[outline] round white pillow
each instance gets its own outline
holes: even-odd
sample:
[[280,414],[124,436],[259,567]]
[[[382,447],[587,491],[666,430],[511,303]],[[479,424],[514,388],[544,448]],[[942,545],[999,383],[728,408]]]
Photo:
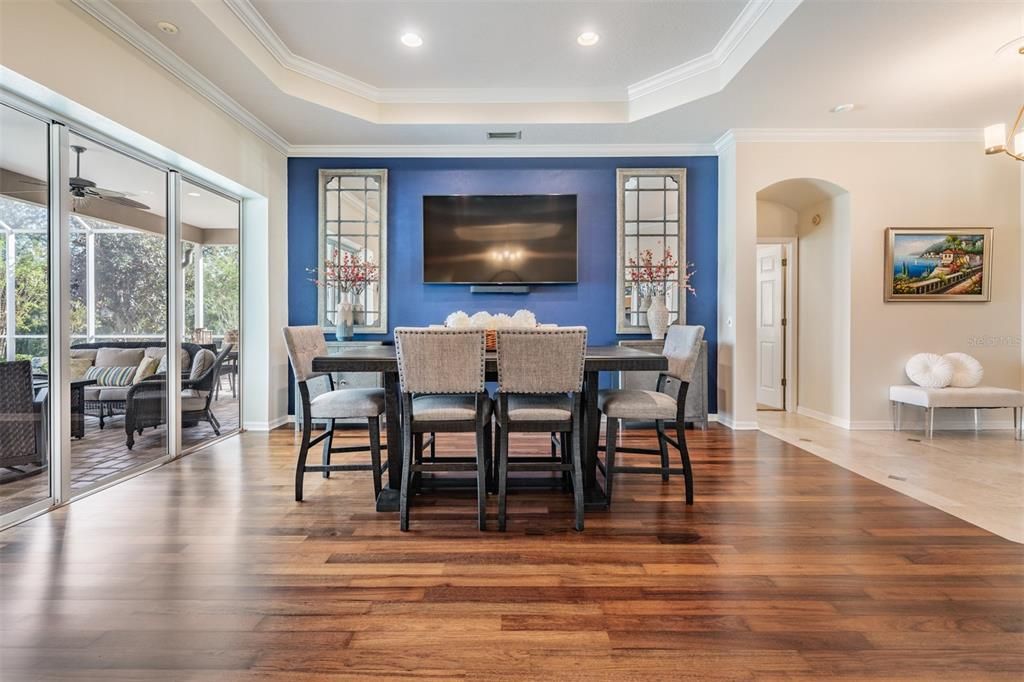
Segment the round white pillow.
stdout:
[[954,371],[949,386],[968,388],[978,386],[981,382],[984,375],[984,371],[980,362],[968,354],[958,352],[945,354],[943,357],[952,364]]
[[921,353],[911,357],[906,364],[905,371],[910,380],[921,387],[930,388],[942,388],[950,385],[954,372],[954,367],[952,363],[941,355],[930,353]]

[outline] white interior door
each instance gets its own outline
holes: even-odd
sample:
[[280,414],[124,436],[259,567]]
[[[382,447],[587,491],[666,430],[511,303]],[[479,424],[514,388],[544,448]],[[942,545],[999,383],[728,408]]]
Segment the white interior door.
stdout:
[[757,399],[760,407],[784,410],[784,398],[785,392],[783,383],[784,371],[784,271],[783,266],[784,248],[783,244],[757,244],[757,278],[758,380]]

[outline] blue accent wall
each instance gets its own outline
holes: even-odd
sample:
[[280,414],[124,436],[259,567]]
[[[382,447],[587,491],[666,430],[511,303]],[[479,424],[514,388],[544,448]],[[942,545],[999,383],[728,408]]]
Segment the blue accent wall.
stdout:
[[[422,326],[441,323],[449,313],[461,309],[471,314],[480,310],[511,313],[523,307],[534,311],[539,322],[588,326],[590,344],[614,344],[618,339],[645,338],[639,335],[615,335],[616,239],[616,168],[686,167],[687,261],[695,265],[693,284],[698,294],[687,298],[687,323],[704,325],[709,348],[709,410],[717,410],[717,157],[578,158],[405,158],[384,159],[290,158],[288,164],[288,273],[289,325],[317,324],[317,292],[306,271],[317,262],[318,173],[321,168],[386,168],[388,172],[388,326]],[[546,193],[578,194],[579,258],[577,284],[532,286],[530,294],[471,294],[468,285],[429,285],[422,282],[422,196],[427,195],[466,194],[541,194]],[[368,335],[367,339],[388,338]]]

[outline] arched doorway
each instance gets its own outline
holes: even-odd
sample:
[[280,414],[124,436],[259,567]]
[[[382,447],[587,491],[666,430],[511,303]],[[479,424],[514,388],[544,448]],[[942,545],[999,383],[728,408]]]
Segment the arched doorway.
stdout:
[[848,191],[832,182],[815,178],[792,178],[769,185],[757,192],[757,257],[756,262],[757,390],[759,414],[766,410],[797,412],[833,423],[848,423],[850,412],[850,204]]

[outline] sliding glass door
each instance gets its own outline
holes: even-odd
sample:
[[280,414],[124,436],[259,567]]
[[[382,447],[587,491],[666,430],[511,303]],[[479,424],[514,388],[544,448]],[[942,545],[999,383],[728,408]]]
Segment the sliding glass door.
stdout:
[[0,527],[240,430],[241,387],[240,252],[240,201],[197,181],[182,179],[180,172],[99,134],[73,127],[33,105],[0,92],[0,300]]
[[211,349],[215,354],[213,372],[206,376],[191,376],[186,379],[182,402],[182,446],[187,449],[203,444],[221,435],[238,431],[240,423],[240,262],[239,258],[240,202],[191,181],[183,180],[181,184],[181,220],[183,276],[183,308],[182,341]]
[[45,506],[51,498],[50,476],[51,446],[46,419],[51,390],[48,373],[50,361],[50,274],[49,259],[50,239],[49,123],[6,105],[0,105],[0,223],[0,259],[5,273],[0,286],[0,521],[14,516],[20,511]]
[[71,287],[67,293],[71,300],[70,386],[73,403],[81,403],[83,418],[72,433],[70,471],[71,495],[89,490],[168,455],[168,394],[166,376],[168,344],[168,265],[167,172],[108,147],[92,138],[71,132],[68,158],[70,178]]

